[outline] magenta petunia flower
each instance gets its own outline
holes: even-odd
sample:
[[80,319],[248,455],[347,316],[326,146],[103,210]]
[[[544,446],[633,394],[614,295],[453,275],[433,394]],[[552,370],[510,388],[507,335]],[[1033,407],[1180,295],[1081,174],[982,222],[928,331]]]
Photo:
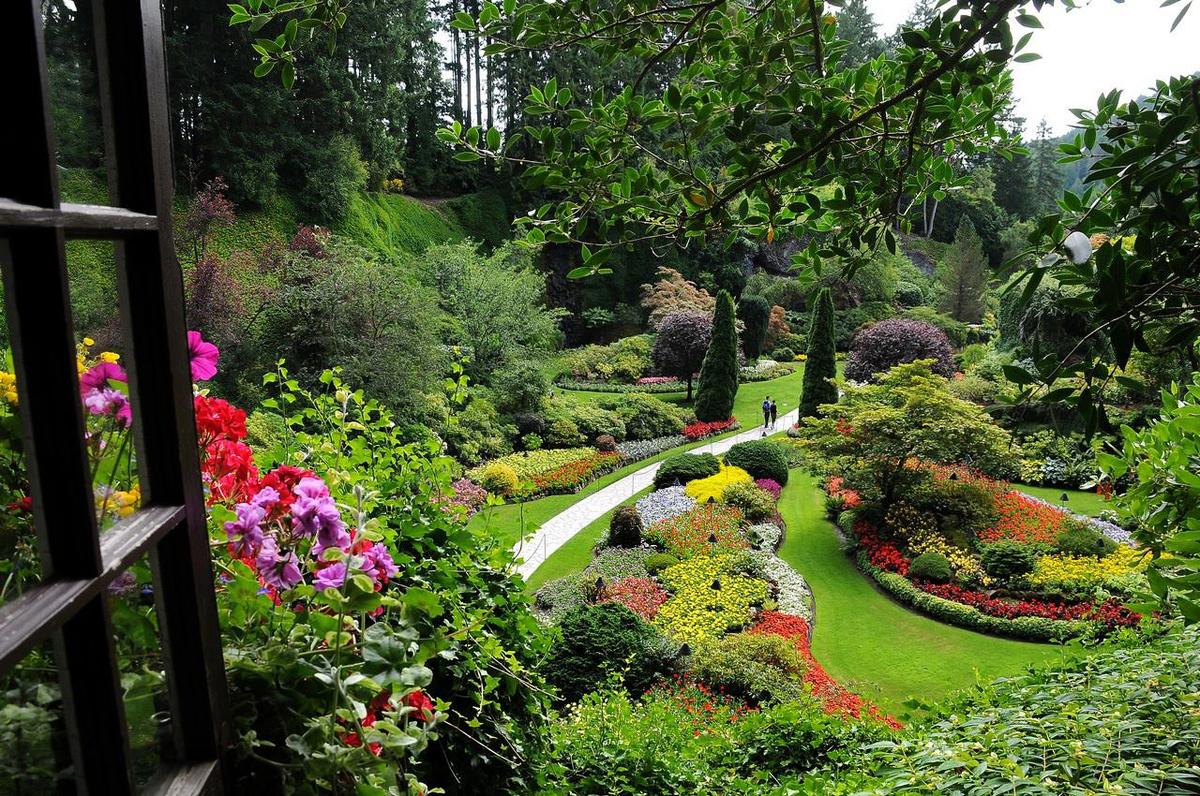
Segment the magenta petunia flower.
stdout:
[[188,339],[191,374],[193,381],[202,381],[210,379],[216,375],[219,358],[219,349],[213,344],[204,340],[199,332],[193,330],[188,332]]
[[109,389],[109,381],[128,382],[127,373],[117,363],[101,362],[82,374],[80,378],[80,397],[86,397],[90,391]]

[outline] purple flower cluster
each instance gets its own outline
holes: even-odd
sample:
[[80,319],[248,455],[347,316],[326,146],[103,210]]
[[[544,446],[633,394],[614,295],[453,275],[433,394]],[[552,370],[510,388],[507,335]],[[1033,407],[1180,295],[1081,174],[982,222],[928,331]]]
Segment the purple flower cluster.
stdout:
[[[262,580],[269,587],[285,590],[295,587],[304,580],[300,560],[294,545],[303,540],[313,540],[308,552],[314,561],[313,585],[319,590],[342,587],[353,568],[370,577],[379,589],[400,572],[386,546],[364,539],[354,540],[342,519],[326,484],[319,478],[305,477],[291,490],[292,500],[290,506],[283,502],[279,491],[269,486],[261,487],[248,502],[238,503],[234,508],[236,519],[226,522],[224,526],[234,555],[252,561]],[[332,562],[321,562],[321,553],[333,547],[347,555],[344,559]]]
[[778,501],[782,491],[782,487],[778,482],[773,479],[765,478],[755,480],[755,485],[761,489],[769,493],[774,500]]

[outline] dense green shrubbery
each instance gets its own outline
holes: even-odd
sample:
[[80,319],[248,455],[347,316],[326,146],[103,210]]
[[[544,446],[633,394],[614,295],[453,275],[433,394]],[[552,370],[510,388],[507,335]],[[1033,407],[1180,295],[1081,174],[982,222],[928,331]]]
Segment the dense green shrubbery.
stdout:
[[940,553],[931,551],[920,554],[912,560],[909,566],[908,575],[911,579],[930,581],[936,583],[946,583],[951,580],[952,572],[949,560]]
[[771,479],[782,485],[786,485],[789,473],[787,461],[777,442],[766,440],[750,440],[732,446],[723,457],[726,464],[746,470],[755,479]]
[[720,471],[720,463],[716,457],[707,453],[681,453],[666,459],[662,462],[655,476],[654,483],[656,489],[661,489],[673,485],[676,480],[681,484],[686,484],[690,481],[715,475]]
[[924,306],[915,306],[902,313],[904,318],[926,323],[941,330],[954,347],[960,347],[967,344],[969,335],[967,325],[930,307]]
[[656,575],[662,571],[679,563],[679,558],[669,553],[654,553],[645,560],[645,567],[650,575]]
[[649,367],[652,338],[648,335],[638,335],[624,338],[608,345],[590,345],[575,349],[563,356],[562,364],[573,380],[606,382],[611,381],[627,384],[632,383],[644,375]]
[[1075,521],[1069,521],[1056,541],[1056,548],[1061,552],[1068,555],[1101,557],[1112,553],[1116,548],[1116,543],[1084,523]]
[[1141,639],[1098,654],[1076,657],[1061,667],[1009,678],[946,705],[931,723],[872,745],[857,764],[874,777],[869,781],[845,782],[839,777],[816,783],[817,792],[832,794],[920,792],[999,794],[1020,793],[1042,796],[1082,796],[1100,791],[1130,794],[1194,793],[1200,791],[1200,716],[1194,708],[1200,669],[1200,643],[1195,630],[1186,630],[1147,644]]
[[642,540],[643,525],[639,513],[634,505],[619,506],[613,514],[610,522],[607,541],[610,546],[632,548],[640,545]]
[[989,576],[1004,581],[1033,572],[1038,553],[1036,547],[1016,542],[998,542],[981,546],[981,565]]
[[599,405],[613,412],[624,423],[627,440],[647,440],[679,434],[687,422],[688,416],[686,411],[675,405],[649,395],[630,393],[617,398],[608,398],[601,401]]
[[806,692],[800,677],[806,669],[805,662],[793,641],[778,635],[737,633],[701,645],[694,651],[691,661],[692,674],[700,681],[721,692],[744,698],[754,703],[791,701],[803,698]]
[[725,487],[721,495],[721,503],[740,509],[746,520],[752,523],[757,523],[770,519],[776,514],[777,510],[775,501],[771,494],[753,483],[747,482],[738,482]]
[[725,290],[718,294],[716,308],[713,318],[712,337],[701,367],[694,408],[697,419],[703,422],[713,422],[724,421],[731,417],[738,386],[739,370],[739,349],[734,306],[732,298]]
[[548,681],[557,688],[559,701],[569,704],[600,687],[612,676],[617,676],[632,693],[641,693],[666,672],[667,661],[660,656],[656,647],[657,632],[625,606],[617,603],[604,603],[579,608],[568,613],[559,625],[560,636],[554,643],[541,671]]

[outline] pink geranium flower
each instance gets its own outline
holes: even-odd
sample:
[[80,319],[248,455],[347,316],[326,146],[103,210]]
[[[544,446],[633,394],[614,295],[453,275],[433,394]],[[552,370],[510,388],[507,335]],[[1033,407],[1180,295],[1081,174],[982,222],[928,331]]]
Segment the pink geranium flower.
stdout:
[[202,381],[210,379],[217,374],[217,365],[219,358],[219,349],[213,344],[204,340],[199,332],[193,330],[188,332],[188,339],[191,374],[193,381]]

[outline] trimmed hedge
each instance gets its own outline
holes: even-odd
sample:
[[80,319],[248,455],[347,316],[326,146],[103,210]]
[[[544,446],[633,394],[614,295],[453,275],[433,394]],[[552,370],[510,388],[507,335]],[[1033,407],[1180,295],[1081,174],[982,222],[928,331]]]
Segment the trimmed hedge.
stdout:
[[715,475],[720,471],[720,463],[714,455],[707,453],[682,453],[664,460],[655,476],[654,483],[656,490],[672,485],[677,479],[682,486],[690,481]]
[[629,384],[561,379],[555,382],[555,386],[568,391],[580,391],[614,393],[647,393],[651,394],[660,393],[672,393],[685,392],[687,388],[685,383],[679,381],[651,384]]
[[1007,619],[986,615],[974,608],[929,594],[919,589],[903,576],[876,569],[869,564],[864,553],[859,552],[857,565],[895,599],[936,620],[969,630],[1021,640],[1044,642],[1056,642],[1090,633],[1099,627],[1098,623],[1087,621],[1072,621],[1032,617]]
[[781,485],[786,485],[789,474],[787,459],[777,443],[773,441],[763,440],[751,440],[733,445],[724,456],[725,464],[746,470],[755,479],[773,479]]

